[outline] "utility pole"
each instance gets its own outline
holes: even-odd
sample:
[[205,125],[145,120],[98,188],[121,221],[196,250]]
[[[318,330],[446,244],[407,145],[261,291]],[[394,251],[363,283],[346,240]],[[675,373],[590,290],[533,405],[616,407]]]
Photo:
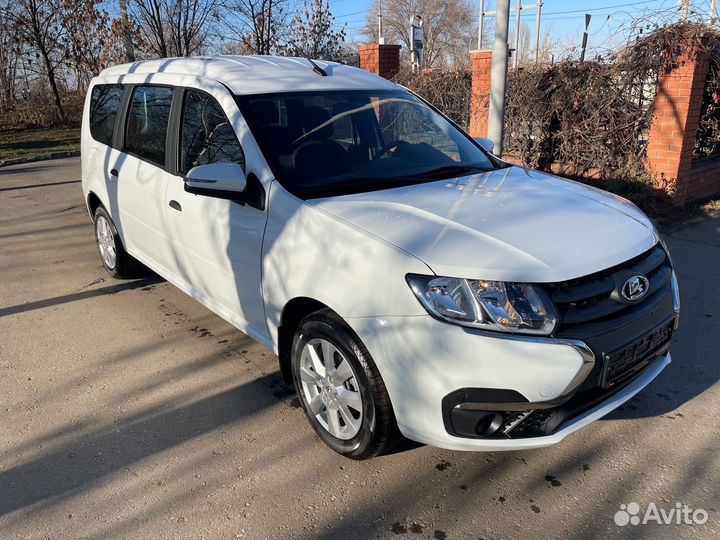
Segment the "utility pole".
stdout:
[[485,0],[480,0],[479,9],[478,37],[477,48],[480,51],[483,47],[483,28],[485,13]]
[[522,8],[521,0],[517,0],[516,13],[515,43],[515,46],[513,54],[513,67],[516,68],[518,67],[519,57],[520,38],[521,18],[520,20]]
[[681,18],[684,23],[688,20],[690,4],[691,0],[679,0],[678,5],[678,10],[679,8],[682,12],[682,16]]
[[410,48],[412,71],[416,74],[420,72],[422,65],[423,37],[423,30],[422,26],[423,22],[421,17],[417,15],[410,15]]
[[718,14],[717,13],[717,0],[711,0],[709,15],[708,22],[709,25],[715,25],[717,21]]
[[383,26],[382,6],[382,2],[379,3],[378,22],[378,44],[383,45],[385,41],[384,39]]
[[538,0],[536,7],[537,8],[536,17],[535,45],[535,63],[537,64],[539,61],[540,34],[541,22],[541,17],[542,1]]
[[503,138],[506,84],[508,64],[508,34],[509,22],[510,0],[497,0],[495,33],[494,40],[492,60],[490,97],[488,123],[488,134],[494,145],[496,155],[501,156],[503,148]]
[[589,26],[591,19],[591,14],[585,14],[585,27],[582,40],[580,62],[584,62],[587,45],[588,39],[588,32]]

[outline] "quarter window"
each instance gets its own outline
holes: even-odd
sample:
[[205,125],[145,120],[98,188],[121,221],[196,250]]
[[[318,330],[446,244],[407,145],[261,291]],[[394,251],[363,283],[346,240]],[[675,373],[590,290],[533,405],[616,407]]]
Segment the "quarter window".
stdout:
[[109,146],[112,146],[113,135],[115,123],[123,92],[123,85],[97,85],[92,89],[90,108],[90,115],[89,119],[91,136],[97,141]]
[[228,162],[237,163],[244,167],[245,159],[242,148],[230,123],[218,102],[208,94],[193,90],[188,90],[185,95],[182,126],[181,170],[185,173],[196,166],[220,162]]
[[168,123],[173,94],[173,88],[150,86],[139,86],[134,89],[128,113],[125,136],[125,150],[138,156],[162,166],[165,162],[165,148]]

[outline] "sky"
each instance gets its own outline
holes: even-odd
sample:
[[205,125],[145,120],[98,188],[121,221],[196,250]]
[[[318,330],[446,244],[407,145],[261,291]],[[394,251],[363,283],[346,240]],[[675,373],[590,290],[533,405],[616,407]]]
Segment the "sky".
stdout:
[[[623,43],[628,38],[630,21],[648,17],[648,20],[677,20],[680,16],[676,0],[639,0],[632,2],[628,0],[543,0],[541,27],[541,33],[549,29],[553,40],[564,42],[574,39],[578,44],[581,40],[584,27],[585,13],[591,14],[588,45],[589,49],[599,51],[613,48]],[[365,25],[366,16],[371,0],[330,0],[330,7],[336,18],[336,25],[346,25],[348,36],[351,41],[364,41],[361,32]],[[707,18],[711,0],[691,0],[691,18]],[[533,35],[535,26],[535,10],[527,9],[522,11],[521,22],[528,25]],[[495,9],[495,0],[485,0],[485,11]],[[525,0],[521,3],[526,6],[534,5],[537,0]],[[514,27],[514,13],[511,8],[510,28]],[[517,0],[511,0],[511,7],[517,6]],[[479,12],[479,0],[475,0],[477,7]]]

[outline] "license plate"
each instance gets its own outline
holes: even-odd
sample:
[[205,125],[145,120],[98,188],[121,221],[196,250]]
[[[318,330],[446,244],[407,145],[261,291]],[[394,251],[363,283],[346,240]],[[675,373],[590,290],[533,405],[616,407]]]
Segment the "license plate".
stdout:
[[603,354],[604,364],[604,369],[602,381],[602,387],[607,388],[621,382],[642,369],[650,363],[659,355],[665,352],[669,346],[673,328],[673,321],[663,324],[644,336],[612,352]]

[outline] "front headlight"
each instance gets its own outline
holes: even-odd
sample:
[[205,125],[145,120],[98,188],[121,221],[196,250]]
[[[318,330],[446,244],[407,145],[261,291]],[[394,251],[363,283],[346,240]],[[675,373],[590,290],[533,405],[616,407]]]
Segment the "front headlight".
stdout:
[[550,335],[555,329],[558,323],[558,316],[554,307],[541,288],[534,285],[523,283],[474,280],[456,278],[428,276],[408,275],[407,280],[414,293],[430,314],[439,319],[470,327],[503,332],[542,335]]

